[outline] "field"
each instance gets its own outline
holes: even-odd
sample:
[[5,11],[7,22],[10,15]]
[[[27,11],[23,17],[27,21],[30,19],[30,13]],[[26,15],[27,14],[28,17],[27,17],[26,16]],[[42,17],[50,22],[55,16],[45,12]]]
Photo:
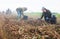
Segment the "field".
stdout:
[[[60,18],[59,17],[57,17],[57,24],[50,24],[45,22],[44,20],[37,20],[36,19],[34,20],[32,19],[31,20],[29,19],[29,20],[23,20],[22,18],[21,20],[17,20],[16,17],[10,16],[9,15],[3,15],[3,14],[0,14],[0,39],[60,39]],[[37,18],[38,17],[39,18],[40,15],[39,14],[29,14],[28,16],[31,18],[32,17],[32,18]],[[29,15],[31,15],[29,16]],[[26,15],[27,15],[27,14]],[[31,17],[30,16],[31,16]],[[34,17],[33,16],[34,16]]]
[[[33,12],[29,13],[26,13],[24,14],[30,17],[32,16],[33,18],[33,16],[38,18],[41,17],[42,13],[40,12]],[[60,14],[58,13],[51,13],[57,17],[60,17]]]

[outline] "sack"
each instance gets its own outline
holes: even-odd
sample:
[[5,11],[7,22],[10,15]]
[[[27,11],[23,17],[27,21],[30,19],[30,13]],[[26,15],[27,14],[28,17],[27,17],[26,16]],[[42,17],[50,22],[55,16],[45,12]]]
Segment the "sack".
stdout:
[[56,22],[56,16],[54,15],[52,15],[51,20],[51,24],[55,24]]

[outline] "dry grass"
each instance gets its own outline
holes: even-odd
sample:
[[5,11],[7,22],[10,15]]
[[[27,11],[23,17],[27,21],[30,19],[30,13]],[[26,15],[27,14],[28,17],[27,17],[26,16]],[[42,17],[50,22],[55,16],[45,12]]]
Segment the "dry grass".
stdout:
[[[44,21],[38,20],[22,20],[18,22],[17,20],[12,18],[10,19],[9,17],[7,18],[3,15],[4,16],[0,15],[0,39],[60,39],[60,24],[59,23],[57,24],[52,24],[54,25],[48,24]],[[58,19],[58,21],[59,21],[59,20]]]

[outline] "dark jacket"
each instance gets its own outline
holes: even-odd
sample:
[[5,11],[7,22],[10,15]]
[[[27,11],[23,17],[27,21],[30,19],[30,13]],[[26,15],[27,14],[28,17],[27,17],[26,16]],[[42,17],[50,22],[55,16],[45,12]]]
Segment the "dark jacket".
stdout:
[[45,10],[47,11],[42,13],[41,20],[44,16],[45,21],[46,19],[46,17],[51,18],[51,14],[52,15],[50,11],[49,10]]

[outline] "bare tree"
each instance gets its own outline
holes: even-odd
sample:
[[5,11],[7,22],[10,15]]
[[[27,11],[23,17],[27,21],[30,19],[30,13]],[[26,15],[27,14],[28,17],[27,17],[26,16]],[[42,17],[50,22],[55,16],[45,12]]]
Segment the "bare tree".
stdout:
[[9,14],[9,16],[12,12],[9,8],[6,10],[6,14]]

